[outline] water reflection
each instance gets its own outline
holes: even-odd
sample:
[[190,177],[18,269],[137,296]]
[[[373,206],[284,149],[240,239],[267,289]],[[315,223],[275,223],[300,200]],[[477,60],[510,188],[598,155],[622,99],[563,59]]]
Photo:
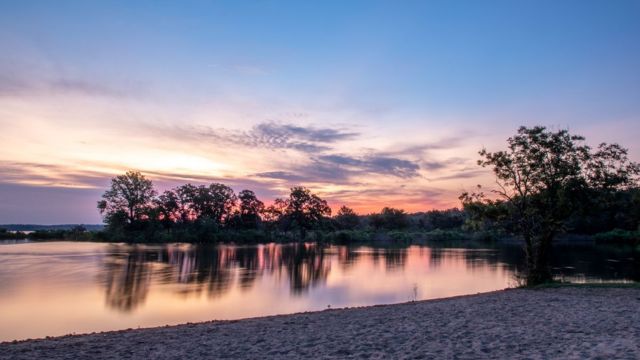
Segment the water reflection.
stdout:
[[[404,271],[409,254],[423,266],[436,271],[440,266],[451,267],[457,262],[463,262],[465,271],[472,275],[477,271],[506,271],[515,283],[516,275],[521,270],[522,250],[516,246],[477,249],[411,246],[386,248],[374,247],[325,246],[313,243],[242,246],[222,245],[218,246],[196,245],[133,246],[121,245],[112,245],[103,260],[104,270],[100,274],[100,281],[104,286],[107,307],[124,312],[132,311],[143,304],[153,284],[174,284],[173,291],[183,296],[206,296],[213,299],[221,296],[235,286],[244,291],[249,290],[259,278],[266,276],[273,277],[278,281],[287,283],[291,296],[303,296],[312,288],[325,284],[331,271],[332,263],[340,268],[343,273],[348,273],[359,263],[371,263],[373,267],[388,273]],[[594,251],[593,246],[582,247],[560,248],[553,255],[554,271],[557,277],[569,281],[640,281],[640,260],[637,250],[611,249],[607,251]]]
[[[330,261],[326,261],[326,249],[316,244],[305,243],[303,244],[279,245],[274,244],[244,247],[223,245],[219,246],[189,245],[145,246],[114,246],[104,259],[104,270],[101,274],[100,282],[104,284],[106,303],[109,307],[124,311],[130,311],[142,304],[152,283],[182,285],[175,290],[185,296],[206,294],[209,298],[215,298],[225,293],[235,284],[241,289],[250,289],[257,279],[265,274],[286,279],[290,287],[291,294],[299,296],[307,292],[309,288],[322,284],[327,278],[331,268]],[[350,260],[339,258],[342,264],[356,259],[355,252],[342,249],[338,254],[345,254]]]
[[[218,246],[179,244],[151,245],[57,242],[5,244],[0,249],[0,340],[150,326],[219,319],[231,319],[324,309],[331,307],[359,306],[461,295],[500,289],[514,285],[522,259],[520,246],[498,246],[463,244],[397,247],[353,246],[329,246],[310,243],[245,246],[222,245]],[[556,247],[552,263],[557,277],[573,281],[640,281],[640,254],[634,249],[586,246]]]

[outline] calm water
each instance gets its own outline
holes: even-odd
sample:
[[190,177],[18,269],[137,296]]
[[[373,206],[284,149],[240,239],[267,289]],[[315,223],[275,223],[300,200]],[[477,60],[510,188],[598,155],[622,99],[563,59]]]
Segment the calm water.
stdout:
[[[427,299],[489,291],[512,286],[521,260],[519,247],[479,248],[449,248],[421,246],[398,248],[327,246],[308,244],[239,246],[167,245],[133,245],[94,243],[46,242],[42,243],[5,243],[0,246],[0,340],[8,340],[107,330],[154,326],[219,319],[231,319],[341,307],[403,302],[416,299]],[[575,281],[640,281],[640,256],[631,249],[615,249],[587,246],[556,249],[555,270],[556,276]]]

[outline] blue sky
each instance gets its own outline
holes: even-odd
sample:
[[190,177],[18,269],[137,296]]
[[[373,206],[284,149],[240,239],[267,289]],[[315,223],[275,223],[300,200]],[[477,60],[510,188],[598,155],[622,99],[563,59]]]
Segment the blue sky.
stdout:
[[[185,182],[225,181],[237,189],[252,187],[267,200],[285,193],[288,186],[301,183],[315,189],[335,204],[345,203],[365,212],[385,204],[414,210],[456,206],[457,193],[477,183],[491,183],[490,176],[473,167],[481,147],[499,148],[518,126],[540,124],[555,128],[568,128],[587,137],[590,143],[619,142],[630,148],[632,159],[640,159],[640,150],[634,143],[640,129],[640,1],[381,1],[292,2],[280,1],[119,1],[5,1],[0,6],[0,140],[4,145],[0,152],[0,222],[99,222],[94,201],[113,175],[135,166],[163,187]],[[72,206],[62,210],[54,203],[66,198]],[[23,197],[57,200],[24,203]]]

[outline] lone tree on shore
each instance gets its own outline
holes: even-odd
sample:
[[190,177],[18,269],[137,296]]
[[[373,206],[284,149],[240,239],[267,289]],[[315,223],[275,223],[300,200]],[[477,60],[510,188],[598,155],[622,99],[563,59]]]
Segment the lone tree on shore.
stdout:
[[498,189],[493,191],[498,196],[498,200],[487,199],[482,192],[474,193],[463,193],[460,197],[466,210],[477,218],[500,215],[504,221],[509,223],[513,232],[523,238],[525,244],[526,266],[526,284],[533,285],[552,280],[549,262],[552,243],[555,237],[565,229],[565,223],[571,214],[586,206],[596,197],[602,197],[615,192],[637,186],[637,177],[640,172],[638,164],[628,160],[626,149],[616,144],[602,144],[594,151],[584,143],[584,137],[570,134],[566,129],[553,132],[540,125],[531,128],[520,127],[516,135],[507,139],[508,147],[506,151],[490,152],[484,149],[479,152],[483,159],[477,162],[480,166],[493,168]]
[[117,223],[116,219],[124,220],[127,224],[131,225],[140,220],[145,216],[146,212],[152,205],[152,201],[156,195],[152,182],[138,171],[128,171],[123,175],[117,176],[111,180],[111,187],[103,195],[97,206],[101,214],[105,216],[105,220],[109,224]]

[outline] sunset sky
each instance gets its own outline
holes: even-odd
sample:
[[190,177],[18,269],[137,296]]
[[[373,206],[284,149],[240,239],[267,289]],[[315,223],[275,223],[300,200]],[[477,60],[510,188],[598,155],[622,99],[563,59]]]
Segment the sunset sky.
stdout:
[[567,128],[586,137],[589,143],[618,142],[629,148],[632,160],[640,161],[640,1],[135,1],[14,1],[0,1],[0,223],[101,223],[95,204],[113,176],[137,168],[151,178],[160,190],[189,182],[196,184],[223,182],[238,191],[251,188],[266,202],[287,194],[291,185],[305,185],[326,198],[335,210],[343,203],[365,214],[387,205],[413,211],[459,206],[458,194],[479,184],[492,185],[492,174],[476,165],[480,148],[499,150],[520,125],[544,125],[554,129]]

